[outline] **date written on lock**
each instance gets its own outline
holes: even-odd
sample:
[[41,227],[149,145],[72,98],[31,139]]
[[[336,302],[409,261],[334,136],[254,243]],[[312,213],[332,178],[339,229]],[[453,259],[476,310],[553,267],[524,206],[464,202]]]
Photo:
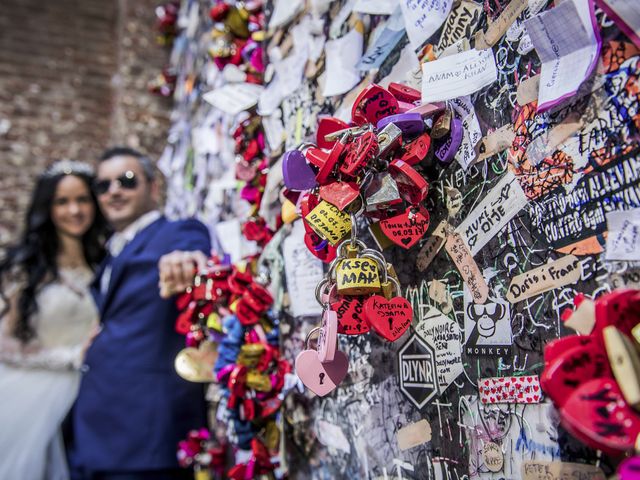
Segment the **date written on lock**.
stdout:
[[332,245],[336,245],[350,233],[351,229],[351,222],[350,215],[341,211],[335,206],[324,200],[322,200],[304,219],[309,226],[322,238],[327,240]]
[[362,295],[379,292],[381,288],[380,276],[379,272],[378,263],[373,259],[361,257],[343,259],[337,266],[336,271],[337,292],[342,295]]

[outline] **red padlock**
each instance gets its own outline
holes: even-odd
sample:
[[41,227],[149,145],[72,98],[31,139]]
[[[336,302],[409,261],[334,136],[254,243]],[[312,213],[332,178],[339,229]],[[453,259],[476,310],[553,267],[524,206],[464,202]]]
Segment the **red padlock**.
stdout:
[[320,167],[316,177],[317,182],[321,185],[326,184],[334,169],[345,151],[345,149],[349,136],[344,134],[337,143],[334,144],[325,162]]
[[337,252],[337,246],[333,246],[327,241],[322,239],[314,232],[306,232],[304,238],[305,244],[311,253],[324,263],[330,263],[336,258]]
[[234,409],[243,398],[246,394],[246,379],[248,370],[246,366],[240,365],[236,365],[231,372],[228,379],[227,386],[230,391],[230,395],[227,404],[229,409]]
[[583,383],[595,378],[613,378],[606,353],[597,342],[591,342],[586,345],[579,345],[562,352],[549,364],[545,368],[540,378],[541,385],[546,394],[551,398],[558,408],[562,406],[572,393]]
[[326,140],[324,136],[350,127],[348,124],[340,119],[335,117],[325,116],[318,116],[318,123],[316,135],[316,143],[320,148],[331,149],[337,140]]
[[388,169],[393,178],[397,183],[400,194],[404,200],[413,205],[417,205],[425,199],[428,193],[428,183],[416,170],[403,160],[397,159],[390,162]]
[[410,143],[402,147],[404,151],[400,159],[410,165],[414,165],[422,161],[427,157],[431,143],[431,138],[427,132],[423,133]]
[[587,381],[574,391],[566,401],[560,411],[561,421],[565,428],[589,446],[597,450],[601,450],[610,455],[618,455],[633,451],[640,432],[640,418],[626,403],[619,388],[614,380],[603,378]]
[[353,105],[352,110],[352,120],[355,124],[360,125],[367,123],[377,124],[378,120],[387,116],[399,113],[398,101],[390,92],[376,84],[371,84],[360,92]]
[[411,103],[421,101],[421,92],[418,90],[406,85],[394,82],[391,82],[388,86],[389,91],[400,101]]
[[197,303],[193,301],[189,303],[188,307],[179,314],[176,320],[175,328],[176,332],[182,335],[186,335],[191,329],[193,322],[193,318],[195,314],[197,307]]
[[339,168],[340,172],[351,177],[355,177],[363,167],[372,161],[379,154],[379,148],[376,135],[372,132],[366,132],[358,137],[348,145],[348,149],[343,162]]
[[573,335],[556,339],[546,344],[544,348],[544,355],[545,367],[555,360],[557,358],[564,352],[572,348],[580,346],[589,346],[595,341],[593,336],[584,336]]
[[260,319],[260,313],[253,310],[245,300],[241,298],[235,304],[235,313],[239,321],[242,325],[247,326],[254,325],[258,323]]

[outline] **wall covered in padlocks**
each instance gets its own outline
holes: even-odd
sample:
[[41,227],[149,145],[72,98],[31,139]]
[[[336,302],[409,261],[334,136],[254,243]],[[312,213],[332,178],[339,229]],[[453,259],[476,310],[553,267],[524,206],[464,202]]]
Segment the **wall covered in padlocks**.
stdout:
[[[309,388],[288,374],[277,440],[254,428],[272,453],[280,445],[277,474],[288,471],[291,478],[509,479],[603,478],[615,472],[623,452],[632,452],[640,421],[629,405],[634,394],[616,388],[606,356],[617,345],[629,345],[606,326],[614,325],[627,336],[640,319],[639,296],[607,296],[613,289],[640,289],[640,221],[639,66],[638,9],[632,0],[492,1],[280,0],[239,5],[183,0],[171,62],[176,77],[171,132],[160,166],[168,178],[167,213],[176,216],[198,215],[213,230],[219,255],[227,252],[234,263],[253,256],[255,277],[267,282],[275,303],[266,330],[278,325],[280,351]],[[243,444],[246,409],[230,415],[224,378],[209,391],[218,421],[233,444]],[[296,359],[323,318],[317,356],[327,362]],[[236,478],[249,478],[265,466],[253,445],[253,456]],[[338,317],[338,352],[332,346],[330,313]],[[617,402],[619,410],[599,419],[597,412]],[[344,379],[334,364],[344,357],[349,369]],[[235,313],[245,327],[257,323],[238,309]],[[630,383],[637,383],[636,371],[625,371]],[[384,259],[364,249],[384,250]],[[574,347],[574,356],[554,361]],[[589,378],[588,390],[573,394]]]

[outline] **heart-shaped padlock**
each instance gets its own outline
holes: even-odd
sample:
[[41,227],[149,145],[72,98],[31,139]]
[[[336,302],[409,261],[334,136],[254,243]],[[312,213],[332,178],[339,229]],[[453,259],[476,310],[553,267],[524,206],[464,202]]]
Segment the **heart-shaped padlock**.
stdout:
[[[388,340],[393,342],[400,338],[409,328],[413,319],[413,311],[410,303],[404,297],[395,297],[388,299],[379,295],[373,295],[367,299],[364,305],[364,315],[371,328],[379,335]],[[396,292],[399,293],[400,289],[400,284],[392,277],[388,278],[395,284]]]
[[305,156],[300,150],[291,150],[284,153],[282,166],[284,183],[287,188],[294,191],[299,191],[308,190],[316,187],[317,185],[315,173],[307,163]]
[[400,214],[383,220],[379,222],[380,227],[385,236],[390,239],[393,243],[406,249],[410,248],[422,238],[427,232],[429,225],[429,213],[423,206],[418,207],[410,207]]
[[577,387],[583,383],[595,378],[611,378],[612,376],[606,354],[600,345],[594,341],[584,346],[579,345],[562,352],[550,363],[546,366],[540,378],[541,385],[546,394],[550,397],[557,407],[561,407]]
[[330,393],[341,383],[348,372],[348,358],[344,353],[338,350],[335,353],[333,361],[325,363],[320,362],[317,350],[308,348],[308,342],[311,335],[320,328],[310,331],[305,341],[305,350],[298,354],[295,361],[295,372],[304,385],[317,395],[322,397]]
[[358,125],[362,125],[366,123],[371,123],[375,125],[379,120],[389,115],[393,115],[398,113],[398,101],[390,92],[376,84],[372,84],[361,91],[354,102],[351,113],[353,122]]

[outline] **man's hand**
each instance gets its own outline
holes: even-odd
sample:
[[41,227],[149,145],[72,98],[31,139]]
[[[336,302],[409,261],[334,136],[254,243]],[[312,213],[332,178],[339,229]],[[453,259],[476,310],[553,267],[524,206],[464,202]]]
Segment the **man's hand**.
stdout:
[[192,285],[195,273],[200,270],[206,268],[207,258],[201,251],[177,251],[177,250],[161,257],[159,261],[159,277],[160,297],[167,298],[175,294],[184,292],[188,287]]

